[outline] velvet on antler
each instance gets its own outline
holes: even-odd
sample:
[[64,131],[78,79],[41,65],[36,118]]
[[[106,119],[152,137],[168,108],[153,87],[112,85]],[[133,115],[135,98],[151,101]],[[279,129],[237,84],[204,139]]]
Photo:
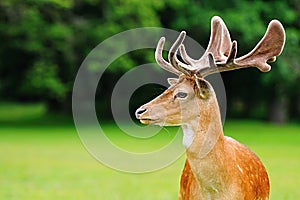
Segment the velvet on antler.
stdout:
[[[199,77],[205,77],[214,73],[250,67],[257,67],[260,71],[265,72],[269,71],[272,67],[266,62],[273,62],[276,60],[276,56],[280,55],[283,49],[285,42],[285,32],[283,27],[278,20],[272,20],[269,24],[266,32],[264,36],[252,51],[245,55],[238,58],[236,58],[237,50],[237,41],[231,41],[229,32],[223,20],[219,17],[213,17],[211,24],[211,34],[209,43],[207,49],[200,59],[196,60],[190,57],[189,57],[183,44],[184,39],[186,35],[185,31],[182,31],[179,36],[170,49],[168,56],[168,62],[163,58],[162,54],[165,38],[161,38],[158,43],[155,55],[158,64],[163,68],[177,75],[184,74],[190,76],[195,75]],[[184,62],[181,62],[177,57],[178,49]]]

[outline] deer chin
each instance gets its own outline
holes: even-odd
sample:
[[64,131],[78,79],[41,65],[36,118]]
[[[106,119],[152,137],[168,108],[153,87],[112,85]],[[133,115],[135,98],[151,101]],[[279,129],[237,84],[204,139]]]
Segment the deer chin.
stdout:
[[166,126],[175,126],[177,125],[167,123],[166,121],[160,119],[156,119],[144,118],[145,119],[140,119],[140,121],[142,124],[151,125]]
[[163,120],[157,119],[156,120],[152,119],[140,119],[140,121],[142,124],[151,125],[163,126],[181,126],[181,123],[171,123]]
[[148,118],[141,118],[143,119],[139,119],[142,124],[148,124],[146,125],[153,124],[159,123],[159,120],[152,119]]
[[149,119],[140,119],[140,122],[143,124],[151,124],[151,121],[153,120]]

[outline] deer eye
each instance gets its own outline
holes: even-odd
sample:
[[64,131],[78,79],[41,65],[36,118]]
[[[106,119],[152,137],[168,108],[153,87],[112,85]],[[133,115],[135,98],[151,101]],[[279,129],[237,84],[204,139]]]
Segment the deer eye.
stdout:
[[175,98],[183,98],[187,97],[187,93],[183,92],[178,92],[175,96]]

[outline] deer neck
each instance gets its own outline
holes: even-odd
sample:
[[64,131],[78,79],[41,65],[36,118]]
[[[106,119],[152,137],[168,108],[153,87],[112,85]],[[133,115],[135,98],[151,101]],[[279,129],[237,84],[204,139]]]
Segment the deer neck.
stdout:
[[[183,143],[186,148],[187,153],[192,156],[199,159],[205,158],[210,152],[217,148],[221,145],[224,138],[222,125],[220,113],[218,104],[215,98],[208,103],[207,107],[204,111],[199,109],[199,116],[182,125],[183,132],[184,134]],[[203,107],[197,106],[201,109]]]
[[186,147],[186,151],[187,159],[195,176],[200,183],[206,180],[210,180],[214,179],[215,174],[219,174],[218,171],[219,171],[218,166],[222,166],[222,162],[224,162],[224,138],[221,119],[218,105],[216,100],[213,100],[205,111],[201,110],[199,117],[198,117],[183,125],[182,124],[182,128],[184,133],[184,144]]

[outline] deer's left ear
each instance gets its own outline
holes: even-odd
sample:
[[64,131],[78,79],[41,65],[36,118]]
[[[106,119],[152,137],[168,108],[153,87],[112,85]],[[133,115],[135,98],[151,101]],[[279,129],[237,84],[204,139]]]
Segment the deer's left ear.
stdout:
[[177,82],[178,84],[179,79],[175,78],[168,78],[167,80],[168,82],[171,86],[176,84]]
[[195,79],[197,87],[196,94],[202,99],[207,99],[209,98],[211,94],[210,93],[210,86],[208,82],[202,79],[197,78]]

